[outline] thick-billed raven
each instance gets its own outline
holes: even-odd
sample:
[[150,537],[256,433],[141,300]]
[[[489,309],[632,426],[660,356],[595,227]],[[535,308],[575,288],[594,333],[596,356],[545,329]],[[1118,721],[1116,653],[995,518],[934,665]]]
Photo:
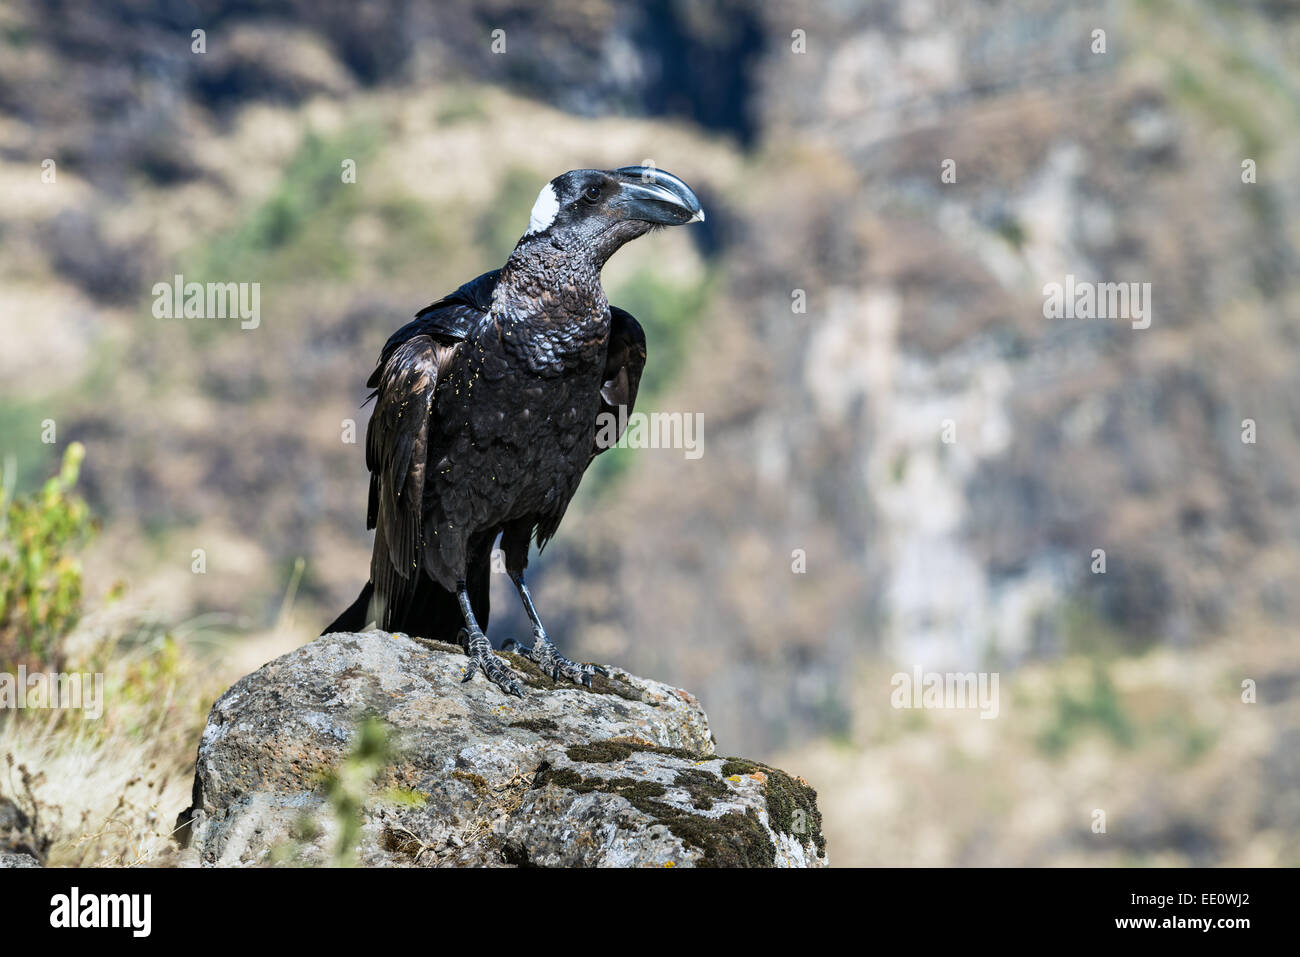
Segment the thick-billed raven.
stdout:
[[561,655],[546,634],[523,578],[532,539],[541,549],[554,534],[587,467],[602,448],[597,441],[598,425],[614,414],[624,423],[634,404],[646,353],[644,332],[631,314],[609,305],[600,282],[601,267],[618,248],[658,226],[687,224],[705,219],[698,198],[680,178],[651,167],[626,167],[611,171],[568,171],[543,187],[532,210],[529,226],[503,267],[478,277],[426,308],[389,339],[368,382],[375,404],[367,431],[366,461],[371,474],[367,526],[376,530],[369,580],[357,599],[324,632],[357,631],[373,620],[384,629],[464,644],[470,658],[466,682],[479,670],[504,691],[522,695],[516,676],[494,653],[483,631],[488,622],[491,549],[499,534],[505,563],[533,627],[534,645],[518,649],[551,676],[589,684],[594,666],[578,664]]

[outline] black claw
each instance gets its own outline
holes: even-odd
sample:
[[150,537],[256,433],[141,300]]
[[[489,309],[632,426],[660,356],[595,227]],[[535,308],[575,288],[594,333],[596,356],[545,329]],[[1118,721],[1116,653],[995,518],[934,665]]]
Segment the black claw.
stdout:
[[462,684],[470,681],[481,668],[485,678],[506,693],[520,698],[524,697],[522,689],[507,666],[496,657],[487,641],[486,637],[476,633],[467,643],[467,651],[469,662]]
[[511,651],[534,662],[544,674],[557,684],[562,680],[568,680],[590,689],[592,685],[592,674],[597,673],[608,678],[608,671],[600,666],[574,662],[560,654],[553,643],[544,637],[537,639],[532,647],[522,645],[514,639],[508,639],[502,646],[502,651]]

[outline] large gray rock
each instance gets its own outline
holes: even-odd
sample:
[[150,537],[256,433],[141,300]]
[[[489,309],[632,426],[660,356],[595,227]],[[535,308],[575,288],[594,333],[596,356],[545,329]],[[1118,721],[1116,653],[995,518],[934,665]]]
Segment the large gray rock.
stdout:
[[716,756],[706,716],[692,694],[611,668],[609,679],[596,675],[592,689],[552,682],[524,658],[503,655],[526,684],[524,699],[508,697],[481,677],[462,685],[466,658],[455,646],[380,632],[326,635],[242,678],[211,709],[198,751],[193,806],[181,816],[182,836],[203,865],[358,863],[371,866],[528,864],[550,866],[823,866],[826,861],[815,792],[803,782],[762,764]]
[[38,860],[30,854],[0,849],[0,869],[17,868],[38,868],[42,866]]

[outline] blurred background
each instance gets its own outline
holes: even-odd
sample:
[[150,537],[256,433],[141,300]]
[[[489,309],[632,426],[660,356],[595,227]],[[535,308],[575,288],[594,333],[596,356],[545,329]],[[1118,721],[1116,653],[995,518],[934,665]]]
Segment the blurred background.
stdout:
[[[188,795],[196,739],[213,698],[244,673],[315,636],[355,595],[368,569],[363,445],[345,441],[346,419],[365,432],[364,382],[386,337],[422,306],[507,257],[541,185],[565,169],[655,162],[695,186],[709,214],[705,225],[647,236],[609,263],[605,289],[647,327],[650,360],[637,409],[703,413],[704,456],[628,448],[601,457],[531,579],[547,625],[568,652],[691,689],[709,713],[721,752],[760,758],[806,778],[819,792],[831,862],[840,865],[1300,865],[1300,658],[1295,643],[1300,562],[1300,4],[1291,0],[788,2],[749,0],[362,2],[4,2],[0,4],[0,449],[5,487],[0,662],[105,672],[110,706],[100,721],[0,712],[0,827],[37,829],[52,864],[154,861]],[[1043,286],[1066,278],[1151,283],[1152,324],[1043,318]],[[261,282],[261,324],[154,318],[152,286],[178,274],[199,282]],[[891,675],[916,669],[998,672],[1000,714],[891,708]],[[529,634],[500,575],[490,633],[496,642]]]

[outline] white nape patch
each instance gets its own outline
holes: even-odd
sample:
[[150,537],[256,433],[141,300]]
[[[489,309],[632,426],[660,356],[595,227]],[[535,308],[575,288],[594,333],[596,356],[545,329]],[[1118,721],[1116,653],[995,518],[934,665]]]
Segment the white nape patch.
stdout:
[[540,192],[530,214],[529,226],[526,236],[542,232],[553,224],[559,212],[558,196],[553,185],[548,183]]

